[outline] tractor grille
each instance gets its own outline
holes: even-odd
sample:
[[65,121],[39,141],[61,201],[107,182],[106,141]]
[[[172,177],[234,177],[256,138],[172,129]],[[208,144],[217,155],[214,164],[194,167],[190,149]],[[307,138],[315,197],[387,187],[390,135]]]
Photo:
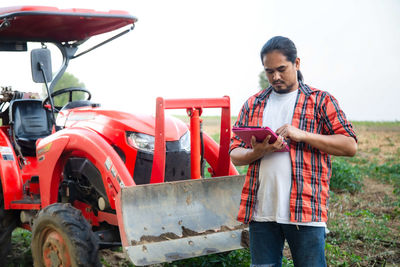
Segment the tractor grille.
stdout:
[[[173,142],[166,142],[166,157],[165,180],[166,182],[184,180],[190,179],[190,152],[183,150],[179,150],[179,141],[175,141]],[[134,174],[133,178],[136,184],[146,184],[150,183],[150,179],[151,175],[153,160],[153,153],[145,152],[139,150],[136,157],[136,161],[134,170]]]

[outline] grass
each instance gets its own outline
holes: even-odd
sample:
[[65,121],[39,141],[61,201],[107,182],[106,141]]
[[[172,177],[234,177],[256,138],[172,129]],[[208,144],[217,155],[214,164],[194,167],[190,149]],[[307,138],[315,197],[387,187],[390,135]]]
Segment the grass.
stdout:
[[400,121],[353,121],[352,123],[355,128],[359,128],[364,126],[371,127],[375,129],[385,127],[395,128],[396,127],[400,127]]
[[[31,232],[20,228],[18,228],[13,231],[12,236],[12,255],[8,255],[8,262],[7,267],[16,267],[29,266],[33,266],[32,257],[30,248],[31,236]],[[16,257],[12,256],[16,255]]]
[[240,250],[224,253],[216,254],[195,258],[184,260],[179,261],[171,263],[167,263],[162,266],[166,267],[228,267],[233,266],[242,267],[246,267],[250,265],[250,260],[249,251],[245,249]]
[[346,210],[342,214],[338,213],[330,217],[328,226],[331,232],[328,235],[326,249],[328,263],[332,266],[375,266],[380,266],[389,262],[398,262],[399,246],[398,240],[393,239],[399,232],[400,228],[394,228],[393,221],[398,220],[398,216],[394,216],[390,213],[382,212],[366,208],[364,203],[356,203],[357,206],[364,206],[360,209],[348,209],[346,200],[342,194],[341,196],[333,197],[335,203],[346,203],[340,205],[340,208]]
[[357,122],[354,127],[359,131],[359,153],[353,158],[334,158],[334,171],[331,181],[332,189],[330,202],[331,206],[330,218],[328,222],[328,226],[331,232],[328,236],[326,249],[328,264],[332,266],[398,266],[400,262],[400,155],[399,143],[400,139],[400,122],[385,122],[381,123]]
[[[333,157],[333,174],[331,180],[330,208],[328,225],[329,233],[326,240],[326,255],[328,266],[400,266],[400,122],[355,122],[354,124],[359,140],[359,149],[357,155],[352,158]],[[250,255],[247,249],[161,264],[166,267],[195,266],[250,266]],[[29,249],[30,235],[28,231],[17,229],[13,234],[13,248],[15,256],[10,266],[32,266]],[[293,265],[289,251],[285,247],[283,266],[288,267]],[[134,266],[123,260],[119,260],[118,266]],[[246,173],[247,167],[242,166],[237,169],[242,174]],[[119,253],[117,257],[122,257],[123,253],[119,250],[110,253]],[[115,266],[104,260],[103,261],[104,266]],[[213,121],[206,126],[213,130]],[[218,138],[217,134],[211,132],[213,138]]]
[[362,187],[362,178],[363,174],[361,170],[359,169],[357,165],[353,165],[343,158],[338,157],[333,159],[332,166],[332,175],[330,185],[331,190],[338,192],[342,192],[355,193],[360,191]]

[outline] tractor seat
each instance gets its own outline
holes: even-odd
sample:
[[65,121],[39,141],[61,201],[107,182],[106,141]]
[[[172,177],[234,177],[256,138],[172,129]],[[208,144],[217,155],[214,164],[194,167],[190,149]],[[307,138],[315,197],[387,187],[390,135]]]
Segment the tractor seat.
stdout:
[[18,146],[23,156],[36,156],[36,140],[50,135],[52,131],[52,127],[50,113],[45,110],[42,105],[42,101],[37,99],[18,99],[11,102],[10,109],[10,123],[13,129],[13,135],[16,146]]

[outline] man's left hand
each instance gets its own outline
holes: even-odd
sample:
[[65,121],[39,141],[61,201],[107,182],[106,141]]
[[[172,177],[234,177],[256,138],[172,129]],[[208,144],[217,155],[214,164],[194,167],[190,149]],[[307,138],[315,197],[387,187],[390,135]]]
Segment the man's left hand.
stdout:
[[341,156],[354,156],[357,150],[357,145],[356,140],[352,137],[341,134],[324,135],[320,134],[312,133],[301,130],[289,124],[285,124],[276,131],[276,133],[282,136],[286,139],[292,140],[296,142],[304,142],[310,145],[315,148],[332,155]]
[[305,137],[306,139],[307,132],[306,132],[295,127],[289,124],[285,124],[276,130],[276,133],[281,136],[285,138],[285,140],[289,140],[288,139],[298,142],[304,141]]

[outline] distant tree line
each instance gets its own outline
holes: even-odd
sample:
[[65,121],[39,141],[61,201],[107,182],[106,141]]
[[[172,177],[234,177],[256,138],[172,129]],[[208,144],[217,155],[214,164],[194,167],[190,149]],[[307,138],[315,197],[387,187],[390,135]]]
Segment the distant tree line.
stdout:
[[[84,83],[80,81],[79,80],[79,79],[72,74],[67,72],[65,72],[53,89],[54,92],[64,88],[75,87],[86,88]],[[69,94],[63,94],[58,96],[54,97],[54,105],[57,106],[63,106],[69,102]],[[85,97],[85,93],[83,92],[73,92],[72,99],[73,101],[77,100],[81,100]],[[43,92],[46,92],[45,88],[43,88]]]
[[259,85],[261,89],[262,90],[269,87],[269,85],[270,85],[266,76],[265,71],[262,71],[259,75]]

